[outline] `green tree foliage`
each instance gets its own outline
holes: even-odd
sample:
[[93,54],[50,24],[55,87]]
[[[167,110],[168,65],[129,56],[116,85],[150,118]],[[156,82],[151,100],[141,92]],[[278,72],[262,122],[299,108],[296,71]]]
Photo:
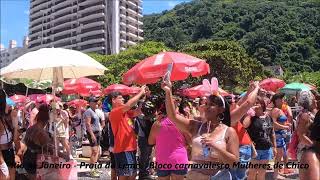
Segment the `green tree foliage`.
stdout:
[[130,47],[125,51],[120,52],[119,54],[111,55],[89,54],[90,56],[102,64],[110,70],[106,71],[104,76],[99,76],[97,80],[105,87],[111,84],[117,83],[121,83],[122,77],[122,75],[126,72],[141,60],[158,53],[164,50],[170,50],[163,44],[165,43],[151,42],[146,42]]
[[248,56],[244,48],[238,43],[234,41],[203,41],[186,45],[182,50],[182,51],[195,56],[202,59],[205,59],[210,66],[211,72],[206,78],[217,77],[219,80],[219,84],[224,88],[231,90],[238,86],[241,87],[247,87],[249,80],[261,80],[263,76],[263,71],[262,64],[255,59]]
[[144,31],[146,40],[154,40],[164,42],[167,46],[176,50],[180,49],[182,45],[192,42],[196,42],[204,39],[219,40],[229,40],[238,41],[245,49],[249,56],[254,57],[264,65],[268,66],[273,65],[280,65],[286,69],[295,73],[302,71],[320,71],[320,1],[314,0],[305,1],[293,0],[282,0],[272,1],[262,0],[258,1],[228,0],[195,0],[188,3],[183,3],[176,6],[173,10],[165,11],[160,14],[154,14],[144,17]]

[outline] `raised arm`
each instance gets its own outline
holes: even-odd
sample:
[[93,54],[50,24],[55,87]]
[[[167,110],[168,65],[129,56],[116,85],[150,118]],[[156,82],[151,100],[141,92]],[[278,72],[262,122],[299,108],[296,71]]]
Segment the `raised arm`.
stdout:
[[130,99],[129,100],[124,106],[123,111],[123,113],[128,111],[135,105],[136,105],[139,100],[145,93],[146,86],[145,85],[141,87],[141,91],[136,95]]
[[245,95],[241,98],[240,99],[237,103],[238,106],[242,105],[244,102],[245,104],[245,102],[248,98],[249,94],[255,89],[254,84],[253,82],[250,82],[250,85],[248,90]]
[[244,119],[242,123],[244,128],[248,128],[250,126],[252,121],[251,120],[251,116],[247,115]]
[[245,101],[241,103],[239,103],[240,105],[235,109],[231,112],[231,126],[234,126],[248,111],[251,107],[255,104],[259,90],[260,86],[259,88],[258,82],[255,82],[253,91],[249,94]]
[[162,88],[165,92],[166,95],[165,102],[167,114],[170,120],[175,123],[175,124],[180,131],[185,132],[189,132],[190,130],[189,126],[190,124],[190,120],[179,115],[176,112],[173,99],[171,87],[171,83],[169,82],[162,84]]

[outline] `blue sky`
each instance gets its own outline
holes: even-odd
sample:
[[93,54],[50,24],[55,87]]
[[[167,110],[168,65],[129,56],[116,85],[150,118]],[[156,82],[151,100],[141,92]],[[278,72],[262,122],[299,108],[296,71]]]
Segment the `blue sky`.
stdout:
[[[28,26],[29,4],[29,0],[0,0],[1,7],[0,10],[1,19],[0,24],[1,29],[0,33],[0,37],[1,43],[6,47],[8,47],[9,40],[13,39],[18,42],[18,46],[22,45],[23,36],[28,35]],[[143,0],[143,14],[159,13],[160,11],[172,9],[176,5],[182,2],[187,2],[191,0]]]

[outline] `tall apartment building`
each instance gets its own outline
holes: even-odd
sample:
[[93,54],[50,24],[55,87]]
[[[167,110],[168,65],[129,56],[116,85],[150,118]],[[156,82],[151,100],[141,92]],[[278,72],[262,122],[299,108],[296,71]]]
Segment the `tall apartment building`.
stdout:
[[15,60],[15,59],[28,52],[28,41],[29,41],[28,37],[24,37],[23,42],[23,47],[17,47],[17,42],[14,40],[10,40],[9,43],[9,47],[5,49],[3,45],[1,45],[0,50],[0,68],[2,68],[8,65]]
[[127,46],[134,45],[139,41],[143,40],[142,21],[142,0],[31,0],[30,8],[29,35],[30,39],[29,48],[31,51],[39,49],[43,47],[60,47],[77,50],[84,52],[96,52],[102,54],[110,54],[117,53],[121,50],[124,50]]

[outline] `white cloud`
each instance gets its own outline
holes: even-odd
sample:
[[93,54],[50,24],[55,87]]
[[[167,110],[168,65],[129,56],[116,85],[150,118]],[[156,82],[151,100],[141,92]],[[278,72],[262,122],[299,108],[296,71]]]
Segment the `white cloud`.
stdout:
[[24,10],[24,14],[29,15],[30,11],[29,13],[29,10]]
[[171,8],[175,7],[178,3],[177,1],[168,1],[168,6]]

